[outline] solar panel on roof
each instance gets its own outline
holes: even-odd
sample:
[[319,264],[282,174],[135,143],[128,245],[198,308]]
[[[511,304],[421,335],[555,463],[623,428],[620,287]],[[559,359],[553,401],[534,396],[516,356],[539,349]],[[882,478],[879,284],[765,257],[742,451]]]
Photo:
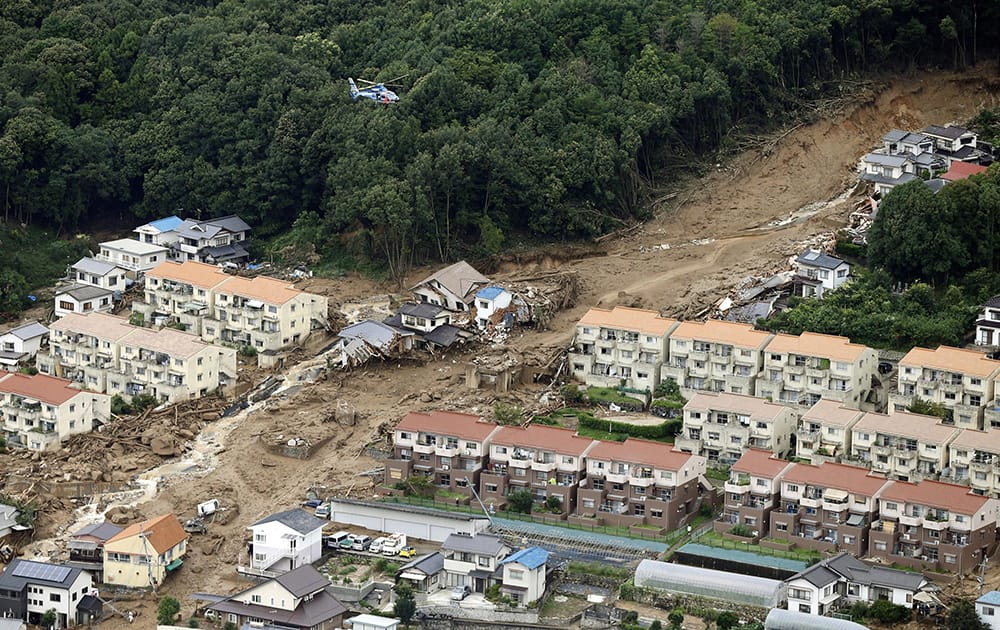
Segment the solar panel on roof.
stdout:
[[13,575],[19,577],[55,582],[63,582],[71,571],[71,568],[62,566],[30,562],[20,562],[13,570]]

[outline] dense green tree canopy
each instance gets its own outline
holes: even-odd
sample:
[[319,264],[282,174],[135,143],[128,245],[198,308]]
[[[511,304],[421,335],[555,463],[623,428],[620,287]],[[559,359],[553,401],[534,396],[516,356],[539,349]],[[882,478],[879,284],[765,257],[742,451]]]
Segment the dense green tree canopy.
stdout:
[[[830,78],[924,62],[971,63],[997,40],[997,2],[915,3],[909,0],[774,1],[498,0],[382,2],[366,0],[7,0],[0,2],[0,199],[4,217],[67,231],[106,217],[124,224],[181,211],[206,216],[238,212],[264,234],[283,232],[297,219],[322,252],[345,249],[371,256],[394,272],[418,258],[447,258],[498,251],[512,232],[541,239],[593,235],[638,215],[644,191],[689,156],[719,148],[733,127],[760,128],[775,124],[786,110],[828,89]],[[407,74],[397,106],[350,101],[346,77],[384,79]]]

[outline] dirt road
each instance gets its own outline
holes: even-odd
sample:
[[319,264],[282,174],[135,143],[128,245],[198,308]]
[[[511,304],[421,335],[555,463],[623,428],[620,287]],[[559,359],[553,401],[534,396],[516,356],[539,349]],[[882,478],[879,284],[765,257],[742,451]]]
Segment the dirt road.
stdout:
[[[589,306],[625,303],[674,312],[689,302],[713,303],[746,276],[784,268],[784,259],[797,252],[808,238],[843,227],[849,208],[841,201],[818,206],[808,205],[837,198],[853,183],[856,163],[892,127],[918,129],[930,123],[942,124],[965,119],[983,105],[995,105],[1000,84],[992,78],[994,69],[981,68],[979,75],[922,74],[897,80],[835,118],[802,127],[787,135],[767,156],[752,151],[688,186],[672,207],[666,207],[636,235],[605,244],[603,254],[562,263],[543,262],[533,266],[540,269],[557,265],[578,271],[584,288],[577,307],[558,314],[549,331],[516,335],[508,345],[521,349],[564,344],[570,340],[574,323]],[[466,390],[462,384],[462,365],[468,357],[457,355],[426,365],[384,365],[347,375],[337,374],[249,417],[220,439],[227,447],[217,455],[218,467],[203,476],[182,476],[168,481],[160,496],[138,508],[147,517],[167,510],[189,515],[198,502],[217,497],[233,511],[227,525],[214,527],[209,536],[193,537],[191,557],[162,591],[179,596],[187,616],[193,605],[183,597],[192,592],[230,592],[246,586],[234,573],[246,526],[263,515],[297,504],[309,484],[322,484],[333,492],[363,496],[374,491],[369,479],[356,474],[378,465],[363,454],[363,446],[380,438],[380,430],[397,422],[408,409],[450,408],[488,415],[497,399],[490,393]],[[258,437],[277,430],[290,437],[307,430],[317,434],[332,433],[333,439],[312,458],[303,462],[267,454]],[[391,291],[356,277],[333,281],[311,280],[309,285],[345,301]],[[353,427],[322,422],[340,399],[358,408],[359,420]],[[508,400],[533,401],[539,392],[528,389],[511,394]],[[138,605],[151,616],[156,607],[151,599]],[[807,206],[814,209],[788,222]],[[414,272],[414,281],[427,271]]]

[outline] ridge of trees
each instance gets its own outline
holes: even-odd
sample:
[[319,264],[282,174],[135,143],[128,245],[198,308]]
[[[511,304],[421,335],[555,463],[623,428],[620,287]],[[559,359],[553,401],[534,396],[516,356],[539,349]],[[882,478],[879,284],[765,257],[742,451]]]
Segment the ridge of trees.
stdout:
[[[0,199],[4,220],[39,224],[65,234],[100,220],[126,225],[177,212],[206,217],[238,212],[265,237],[292,230],[291,242],[309,243],[322,254],[368,257],[396,274],[416,260],[446,260],[501,251],[515,233],[535,240],[591,236],[642,215],[644,192],[670,176],[670,169],[722,146],[734,128],[765,129],[845,75],[927,63],[972,64],[998,36],[1000,12],[995,2],[914,3],[907,0],[773,1],[510,0],[379,2],[372,0],[7,0],[0,4]],[[346,77],[384,79],[407,74],[400,103],[391,107],[349,100]]]

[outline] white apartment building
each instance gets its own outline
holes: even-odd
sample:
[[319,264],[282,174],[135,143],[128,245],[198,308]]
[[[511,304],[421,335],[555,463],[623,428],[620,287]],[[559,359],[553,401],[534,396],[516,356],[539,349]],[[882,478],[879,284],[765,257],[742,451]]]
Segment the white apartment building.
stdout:
[[126,319],[102,313],[67,315],[51,325],[49,350],[36,356],[36,365],[40,372],[70,379],[91,390],[127,396],[146,393],[165,401],[175,402],[205,395],[221,387],[225,388],[236,382],[236,351],[232,348],[207,343],[192,334],[170,328],[154,331],[129,324]]
[[134,275],[148,271],[167,259],[168,249],[165,247],[132,239],[119,239],[112,241],[104,242],[100,244],[97,260],[113,264],[118,267],[126,270]]
[[11,373],[0,378],[0,411],[3,417],[3,432],[9,445],[38,451],[58,449],[62,441],[75,434],[92,431],[96,423],[102,423],[110,419],[110,397],[97,392],[75,388],[70,381],[41,374],[31,376],[19,373]]
[[705,457],[712,462],[732,463],[740,459],[747,448],[753,448],[767,450],[782,458],[791,454],[792,436],[797,426],[798,414],[791,408],[751,396],[724,392],[720,393],[698,392],[685,405],[683,411],[683,427],[675,442],[675,448]]
[[985,431],[967,429],[961,431],[949,446],[949,456],[947,475],[942,475],[942,480],[949,480],[971,486],[972,490],[977,494],[1000,499],[1000,431],[995,430]]
[[248,278],[226,274],[213,265],[192,261],[181,263],[168,261],[149,271],[147,275],[145,303],[133,305],[133,310],[156,322],[165,323],[179,322],[206,341],[250,346],[259,351],[274,350],[302,342],[311,332],[314,326],[327,326],[328,297],[297,290],[291,283],[263,276]]
[[866,465],[874,471],[885,475],[889,478],[902,481],[917,481],[923,479],[935,479],[948,465],[949,446],[961,431],[957,427],[940,424],[940,418],[904,412],[891,415],[869,412],[853,427],[852,434],[851,459]]
[[847,407],[840,401],[829,399],[821,399],[802,415],[796,435],[796,457],[802,460],[808,460],[815,465],[827,459],[836,460],[849,454],[851,450],[852,429],[865,414],[860,410]]
[[823,397],[841,401],[845,406],[857,408],[866,400],[872,388],[872,380],[877,374],[878,359],[875,350],[859,344],[854,344],[844,337],[808,332],[796,336],[778,333],[769,342],[764,352],[763,374],[756,382],[756,395],[786,404],[811,407]]
[[941,404],[952,411],[951,422],[961,428],[983,429],[984,423],[984,408],[993,403],[995,388],[995,382],[1000,372],[1000,361],[989,359],[981,352],[940,345],[937,349],[914,348],[899,361],[897,391],[889,396],[889,414],[903,411],[917,399]]
[[159,325],[178,323],[183,324],[189,332],[202,336],[202,322],[215,308],[215,289],[231,277],[216,266],[197,262],[180,263],[167,261],[147,272],[145,280],[145,302],[133,302],[133,312],[142,314],[148,323]]
[[568,356],[574,378],[591,386],[618,387],[623,383],[626,388],[652,391],[661,380],[661,366],[667,358],[669,334],[679,326],[676,320],[662,317],[656,311],[616,306],[612,309],[591,308],[577,324],[575,341]]
[[771,337],[771,333],[756,330],[749,324],[717,320],[708,320],[704,322],[685,321],[681,323],[670,333],[668,361],[662,367],[660,380],[673,379],[680,387],[685,396],[690,397],[694,392],[702,390],[754,395],[755,382],[763,366],[763,351]]

